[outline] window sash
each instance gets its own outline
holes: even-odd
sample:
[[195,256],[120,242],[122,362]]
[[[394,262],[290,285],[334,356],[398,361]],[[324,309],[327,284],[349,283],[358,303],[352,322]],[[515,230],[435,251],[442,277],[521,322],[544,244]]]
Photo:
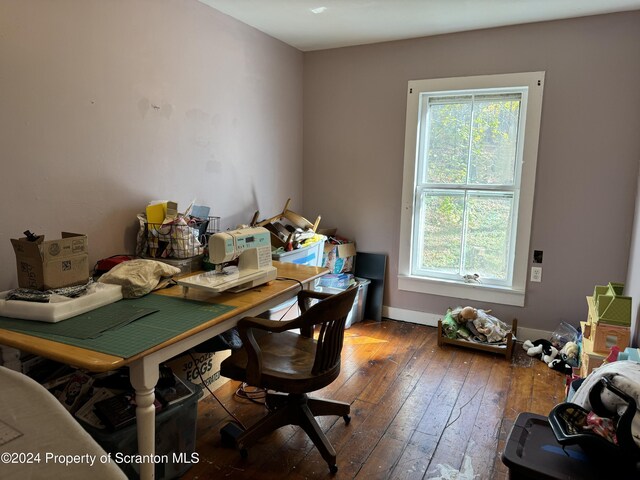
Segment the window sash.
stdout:
[[[489,191],[470,189],[445,189],[421,188],[417,190],[415,211],[412,262],[411,272],[413,275],[459,281],[467,274],[480,274],[481,282],[492,285],[511,286],[513,278],[513,265],[515,254],[515,239],[517,227],[517,191]],[[504,265],[504,276],[491,276],[487,270],[480,270],[480,264],[474,268],[468,262],[471,250],[480,248],[479,242],[473,240],[478,238],[479,233],[473,229],[477,219],[470,225],[470,216],[475,202],[481,199],[500,201],[505,201],[508,212],[502,220],[506,234],[501,249],[489,250],[487,257],[492,259],[501,258]],[[425,229],[430,228],[435,229],[425,218],[429,212],[426,211],[425,200],[427,198],[443,198],[458,199],[461,203],[462,213],[459,220],[457,237],[451,234],[452,240],[459,240],[457,247],[457,261],[454,268],[438,268],[437,264],[426,265],[422,259],[431,252],[437,255],[452,256],[453,252],[445,246],[439,250],[426,243],[442,243],[442,238],[435,235],[428,236]],[[500,230],[495,230],[495,236],[501,237]]]
[[[411,263],[411,273],[414,275],[460,281],[465,275],[479,272],[466,271],[468,267],[467,261],[469,250],[468,240],[469,236],[468,216],[472,197],[485,196],[510,198],[510,216],[505,222],[508,237],[505,242],[507,247],[504,253],[505,274],[501,276],[481,277],[483,282],[494,285],[511,286],[513,279],[513,267],[517,226],[518,197],[523,136],[521,128],[526,110],[522,104],[526,94],[526,89],[522,88],[515,91],[502,92],[473,90],[465,92],[455,92],[445,95],[425,92],[420,94],[417,172],[416,178]],[[476,104],[483,102],[505,102],[514,101],[519,102],[514,156],[511,167],[514,171],[511,182],[486,184],[470,182],[470,174],[473,154],[471,144],[474,131],[474,109]],[[466,165],[467,173],[464,183],[448,183],[428,182],[427,175],[430,159],[429,150],[431,143],[429,136],[433,120],[430,115],[430,106],[451,104],[467,104],[471,106],[470,117],[466,125],[470,145],[466,153]],[[425,230],[425,195],[434,197],[445,195],[462,198],[463,219],[460,226],[458,264],[455,273],[449,269],[437,268],[437,264],[424,265],[425,242],[431,240]],[[452,251],[447,251],[448,256],[452,255]]]
[[[419,120],[417,169],[416,185],[445,185],[449,186],[460,185],[473,185],[473,188],[493,187],[508,188],[519,185],[520,179],[520,172],[519,163],[522,158],[522,146],[524,140],[523,129],[523,119],[526,112],[526,88],[510,88],[503,92],[497,92],[493,89],[486,89],[482,94],[478,89],[461,92],[455,92],[445,95],[441,92],[432,93],[424,92],[420,94],[419,107]],[[476,125],[476,117],[483,112],[477,110],[476,105],[489,101],[498,102],[516,101],[519,105],[517,119],[515,136],[514,151],[508,156],[512,159],[509,166],[511,177],[509,182],[494,182],[471,181],[472,170],[478,167],[478,159],[474,159],[473,150],[474,145],[473,134],[478,132],[480,126]],[[465,130],[468,136],[465,147],[465,157],[458,160],[464,160],[466,164],[466,177],[464,181],[453,182],[429,181],[427,177],[431,166],[431,160],[430,155],[434,141],[431,137],[430,127],[435,124],[436,120],[432,119],[433,112],[432,107],[436,106],[453,104],[462,105],[466,104],[470,106],[469,118]]]

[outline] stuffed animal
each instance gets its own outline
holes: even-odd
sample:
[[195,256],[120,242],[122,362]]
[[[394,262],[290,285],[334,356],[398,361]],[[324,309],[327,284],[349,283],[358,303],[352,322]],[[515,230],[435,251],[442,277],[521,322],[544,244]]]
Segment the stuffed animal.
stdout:
[[557,358],[548,363],[549,368],[569,376],[573,374],[573,367],[563,359]]
[[558,354],[558,350],[553,346],[549,340],[543,339],[539,339],[532,342],[529,340],[525,340],[523,344],[523,348],[527,351],[527,355],[535,357],[538,356],[543,361],[548,364],[555,359]]
[[578,359],[579,351],[579,347],[575,342],[569,341],[562,348],[559,352],[560,358],[573,367],[577,367],[579,363]]

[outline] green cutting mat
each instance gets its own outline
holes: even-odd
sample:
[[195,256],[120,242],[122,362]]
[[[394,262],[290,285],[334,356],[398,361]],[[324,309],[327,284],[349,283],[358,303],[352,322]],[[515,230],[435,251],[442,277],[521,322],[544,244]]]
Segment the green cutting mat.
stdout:
[[180,298],[151,294],[141,298],[122,300],[87,313],[56,323],[48,323],[0,317],[0,328],[19,332],[59,342],[125,358],[130,357],[172,338],[186,331],[232,310],[237,307],[220,304],[213,304]]

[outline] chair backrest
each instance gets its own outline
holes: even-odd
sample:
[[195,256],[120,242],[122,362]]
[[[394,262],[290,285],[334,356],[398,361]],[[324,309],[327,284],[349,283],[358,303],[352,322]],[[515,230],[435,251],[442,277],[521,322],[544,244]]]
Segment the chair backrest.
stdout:
[[302,334],[311,337],[315,330],[316,325],[320,326],[317,338],[317,343],[314,364],[312,368],[312,374],[317,375],[335,368],[339,362],[343,343],[345,324],[348,316],[353,306],[358,289],[355,285],[346,290],[313,304],[308,310],[305,305],[301,305],[302,313],[300,317]]

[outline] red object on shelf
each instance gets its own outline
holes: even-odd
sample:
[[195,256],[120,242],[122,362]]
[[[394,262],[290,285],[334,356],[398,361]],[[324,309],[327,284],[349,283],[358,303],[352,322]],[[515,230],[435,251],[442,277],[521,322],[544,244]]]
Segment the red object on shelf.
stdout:
[[98,261],[96,267],[96,272],[104,273],[110,270],[117,265],[125,261],[132,260],[133,257],[122,255],[117,255],[112,257],[106,258]]

